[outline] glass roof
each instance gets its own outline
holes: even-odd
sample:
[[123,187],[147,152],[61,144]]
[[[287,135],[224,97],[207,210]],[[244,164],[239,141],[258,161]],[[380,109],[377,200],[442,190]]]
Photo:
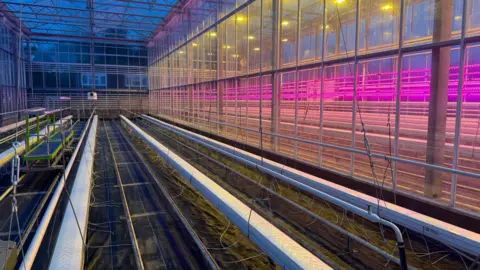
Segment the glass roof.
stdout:
[[159,24],[163,22],[165,17],[170,11],[178,9],[177,0],[56,0],[7,0],[2,2],[7,8],[23,21],[24,25],[30,29],[33,34],[55,37],[55,36],[90,37],[93,29],[93,36],[104,38],[133,40],[138,41],[146,41]]

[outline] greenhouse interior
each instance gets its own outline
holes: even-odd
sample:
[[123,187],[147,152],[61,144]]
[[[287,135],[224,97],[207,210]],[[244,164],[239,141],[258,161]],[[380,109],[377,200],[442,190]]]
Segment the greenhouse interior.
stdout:
[[438,269],[480,269],[480,0],[0,0],[0,270],[23,269]]

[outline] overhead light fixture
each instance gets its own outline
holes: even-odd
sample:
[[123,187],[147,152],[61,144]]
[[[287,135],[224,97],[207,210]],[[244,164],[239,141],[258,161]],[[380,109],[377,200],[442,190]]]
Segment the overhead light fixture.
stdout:
[[289,22],[285,20],[280,23],[284,26],[288,26],[289,24]]
[[235,54],[232,55],[233,58],[237,58],[239,56]]
[[288,42],[288,40],[289,39],[285,38],[280,41],[284,42]]
[[193,48],[194,47],[198,46],[198,44],[196,43],[192,43]]
[[255,50],[253,51],[259,51],[261,49],[257,47],[253,49]]
[[211,56],[213,55],[213,53],[209,53],[206,55]]
[[227,44],[226,48],[229,49],[232,47],[228,45]]
[[216,37],[217,36],[216,32],[210,32],[210,37]]
[[340,4],[344,2],[346,0],[335,0],[335,3]]
[[393,6],[391,4],[387,4],[383,6],[382,9],[382,10],[387,11],[393,9]]
[[458,21],[462,19],[462,16],[458,15],[453,18]]
[[252,36],[248,36],[249,41],[250,40],[252,40],[256,37]]
[[241,16],[238,16],[237,19],[237,21],[243,21],[245,18]]
[[184,52],[183,51],[179,51],[179,54],[183,54]]

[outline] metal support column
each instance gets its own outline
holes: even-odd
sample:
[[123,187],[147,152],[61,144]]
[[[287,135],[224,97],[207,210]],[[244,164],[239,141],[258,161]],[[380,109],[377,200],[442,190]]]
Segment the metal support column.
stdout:
[[[464,1],[463,3],[462,16],[461,37],[459,69],[457,92],[456,115],[455,117],[454,146],[452,166],[452,169],[456,170],[458,165],[460,137],[461,128],[462,106],[462,94],[464,77],[465,57],[466,44],[465,44],[467,8],[468,3]],[[456,174],[452,174],[449,206],[454,207],[456,199],[457,176]]]
[[[296,44],[295,71],[295,77],[294,110],[294,138],[297,139],[298,133],[298,92],[299,70],[300,44],[301,39],[299,38],[301,37],[300,33],[301,27],[300,29],[301,17],[301,0],[297,0],[297,19],[296,40]],[[298,143],[295,139],[294,144],[294,158],[297,159],[298,145]]]
[[[403,38],[404,6],[404,0],[400,0],[400,5],[399,33],[398,49],[396,77],[397,76],[396,84],[395,105],[395,117],[394,140],[394,157],[398,156],[399,139],[400,117],[400,106],[401,98],[400,100],[401,92],[401,75],[403,57],[402,46],[403,42]],[[396,193],[397,179],[397,162],[393,160],[392,167],[392,189],[394,193]],[[396,198],[394,198],[394,202],[396,203]]]
[[[429,102],[428,125],[426,160],[427,164],[432,164],[440,166],[444,165],[446,127],[447,117],[448,95],[448,79],[450,64],[450,47],[432,48],[431,68],[430,97]],[[435,0],[434,17],[433,42],[439,42],[451,39],[452,26],[453,0]],[[442,193],[443,179],[444,173],[433,169],[427,168],[425,172],[425,181],[424,194],[427,198],[440,199]]]
[[[353,73],[353,84],[352,107],[352,128],[351,147],[355,150],[356,124],[357,100],[357,85],[358,63],[358,58],[357,60],[359,43],[358,41],[359,31],[360,26],[359,23],[360,10],[359,7],[359,1],[361,0],[356,0],[356,17],[355,40],[354,58]],[[350,175],[354,175],[354,166],[355,154],[351,153],[350,171]],[[345,48],[346,53],[349,48]],[[360,108],[358,108],[358,111],[360,112]]]
[[[324,67],[325,69],[324,63],[325,51],[326,29],[326,21],[327,15],[326,0],[323,0],[323,10],[322,33],[322,42],[321,63],[322,63],[320,67],[320,101],[319,108],[320,112],[319,119],[319,133],[320,139],[318,141],[323,142],[323,101],[324,75]],[[318,166],[321,167],[322,161],[322,151],[323,147],[319,146],[318,157]],[[315,73],[315,76],[317,76],[317,73]]]
[[[280,110],[280,100],[281,96],[280,94],[281,78],[281,74],[277,71],[273,73],[272,80],[272,93],[271,116],[271,134],[279,134]],[[272,0],[272,4],[273,32],[272,39],[273,45],[273,70],[278,70],[279,66],[280,56],[280,14],[280,0]],[[278,151],[279,140],[277,136],[272,136],[272,149],[274,153]]]

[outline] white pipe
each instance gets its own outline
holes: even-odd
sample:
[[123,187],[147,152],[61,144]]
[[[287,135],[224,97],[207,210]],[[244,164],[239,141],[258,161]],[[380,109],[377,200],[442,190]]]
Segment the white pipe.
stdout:
[[[45,135],[47,135],[47,134],[49,130],[52,134],[57,128],[60,124],[64,124],[68,122],[72,117],[71,115],[66,117],[56,122],[55,121],[54,128],[50,128],[46,127],[40,131],[39,136],[38,136],[40,141],[44,139]],[[4,166],[6,163],[10,161],[15,154],[15,148],[11,147],[0,154],[0,167]],[[25,141],[22,141],[22,143],[21,141],[16,149],[18,155],[22,154],[25,150]],[[37,141],[37,136],[32,134],[30,140],[30,144],[35,144]]]
[[[198,137],[185,134],[176,130],[176,127],[170,126],[166,124],[162,128],[185,137],[210,149],[220,153],[249,166],[257,169],[263,173],[270,175],[285,182],[295,186],[300,189],[306,192],[328,201],[340,207],[358,215],[375,223],[379,223],[391,228],[395,233],[398,242],[403,243],[403,237],[399,228],[394,224],[381,218],[376,214],[369,210],[369,211],[363,209],[316,189],[282,174],[267,168],[261,165],[246,159],[236,153],[232,153],[201,140]],[[156,121],[153,123],[160,126],[165,123],[161,123]]]
[[95,152],[98,116],[94,116],[92,123],[79,166],[70,195],[70,199],[71,203],[67,203],[67,208],[66,208],[56,242],[53,254],[50,262],[49,269],[83,269],[84,250],[83,246],[87,228],[91,186]]
[[[58,184],[52,197],[33,238],[30,244],[22,262],[19,269],[25,269],[29,270],[32,266],[47,229],[64,187],[66,179],[67,179],[84,138],[90,122],[92,117],[92,115],[87,122],[76,148],[71,157],[63,175]],[[97,125],[95,121],[89,134],[89,139],[93,128],[95,128],[95,133]]]
[[480,251],[480,234],[476,233],[399,206],[347,188],[289,167],[273,161],[234,147],[178,127],[168,124],[143,114],[141,117],[153,123],[188,137],[193,136],[204,142],[208,143],[224,150],[230,153],[243,158],[277,173],[294,179],[299,182],[349,203],[363,209],[368,209],[369,204],[373,213],[378,212],[380,217],[391,221],[399,225],[410,229],[416,232],[432,238],[470,254],[478,254]]
[[134,133],[147,143],[179,173],[195,187],[214,205],[224,214],[245,234],[263,250],[281,267],[287,269],[331,269],[328,265],[308,251],[254,211],[201,172],[143,131],[122,115],[121,118]]

